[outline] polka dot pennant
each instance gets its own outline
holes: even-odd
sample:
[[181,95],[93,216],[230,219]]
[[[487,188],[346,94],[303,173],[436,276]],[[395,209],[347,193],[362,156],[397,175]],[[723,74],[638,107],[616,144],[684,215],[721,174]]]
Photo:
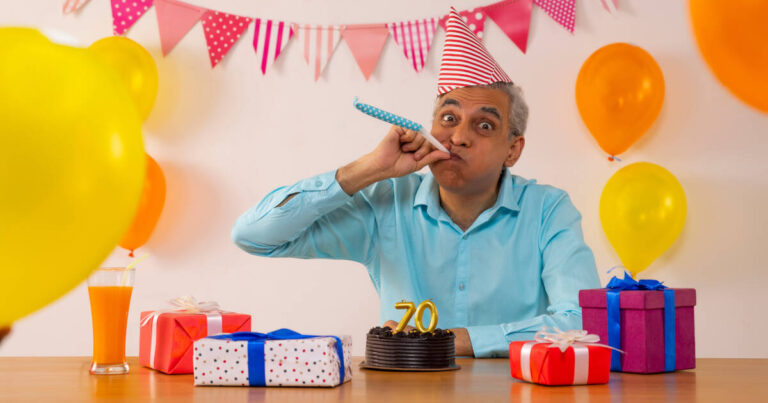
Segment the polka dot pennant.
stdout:
[[[486,16],[480,8],[469,10],[460,11],[459,14],[463,20],[478,38],[482,39],[484,34],[484,27]],[[440,18],[439,23],[442,28],[446,30],[446,23],[448,16],[448,14]]]
[[368,115],[389,123],[395,125],[414,131],[421,131],[422,127],[423,126],[410,120],[402,117],[382,110],[373,106],[361,102],[360,103],[356,97],[353,103],[356,109]]
[[574,32],[575,18],[575,0],[534,0],[535,4],[542,8],[549,16],[572,33]]
[[142,16],[153,4],[153,0],[111,0],[111,8],[113,19],[113,31],[115,35],[122,35]]
[[232,47],[240,38],[252,21],[252,18],[235,15],[212,10],[208,10],[201,18],[204,33],[208,48],[209,57],[211,62],[211,66],[215,67],[230,50]]

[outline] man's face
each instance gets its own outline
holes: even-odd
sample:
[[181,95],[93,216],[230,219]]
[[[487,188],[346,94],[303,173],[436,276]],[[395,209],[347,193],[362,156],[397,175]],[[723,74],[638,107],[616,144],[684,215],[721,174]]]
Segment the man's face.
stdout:
[[451,192],[468,194],[481,192],[496,184],[503,166],[512,166],[518,158],[524,144],[523,138],[514,136],[510,140],[509,113],[510,108],[508,95],[502,89],[470,87],[454,89],[439,99],[432,126],[431,134],[448,148],[452,155],[451,159],[438,161],[430,165],[433,174],[440,186]]

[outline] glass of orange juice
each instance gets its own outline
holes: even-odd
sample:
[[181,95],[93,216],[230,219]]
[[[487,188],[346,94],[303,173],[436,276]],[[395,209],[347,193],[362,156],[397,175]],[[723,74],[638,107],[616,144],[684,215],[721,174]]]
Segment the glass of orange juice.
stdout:
[[125,356],[126,329],[131,295],[133,287],[135,268],[128,268],[113,267],[109,268],[100,268],[88,278],[88,287],[92,317],[93,331],[93,360],[90,370],[91,374],[123,374],[128,373],[129,369]]

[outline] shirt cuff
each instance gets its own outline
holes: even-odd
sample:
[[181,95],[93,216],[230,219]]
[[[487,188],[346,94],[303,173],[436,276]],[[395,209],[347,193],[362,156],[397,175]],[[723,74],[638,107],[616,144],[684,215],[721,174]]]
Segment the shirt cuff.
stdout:
[[336,179],[336,170],[334,170],[302,180],[291,187],[287,194],[300,192],[310,199],[306,201],[306,206],[312,206],[317,211],[318,215],[322,215],[339,207],[353,197],[345,193]]
[[506,339],[504,331],[500,325],[487,325],[483,326],[471,326],[467,328],[475,357],[480,358],[504,357],[508,356],[508,349],[509,344]]

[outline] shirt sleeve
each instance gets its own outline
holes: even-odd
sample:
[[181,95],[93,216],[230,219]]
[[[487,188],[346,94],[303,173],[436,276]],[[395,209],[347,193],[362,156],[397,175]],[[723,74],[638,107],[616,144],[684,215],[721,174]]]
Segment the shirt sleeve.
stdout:
[[545,206],[539,241],[543,267],[541,277],[549,300],[548,313],[520,321],[496,325],[474,326],[467,328],[476,357],[508,357],[508,345],[513,341],[532,340],[536,332],[545,327],[556,327],[562,330],[582,329],[581,310],[578,303],[578,293],[580,289],[599,288],[600,284],[592,251],[584,242],[581,226],[581,216],[565,192],[559,191],[549,207]]
[[[372,207],[359,193],[351,197],[343,191],[335,178],[336,170],[300,181],[294,185],[276,189],[237,219],[232,231],[232,239],[238,247],[254,255],[270,257],[325,258],[351,260],[364,263],[372,259],[375,249],[376,220]],[[296,195],[282,206],[276,207],[291,194]]]

